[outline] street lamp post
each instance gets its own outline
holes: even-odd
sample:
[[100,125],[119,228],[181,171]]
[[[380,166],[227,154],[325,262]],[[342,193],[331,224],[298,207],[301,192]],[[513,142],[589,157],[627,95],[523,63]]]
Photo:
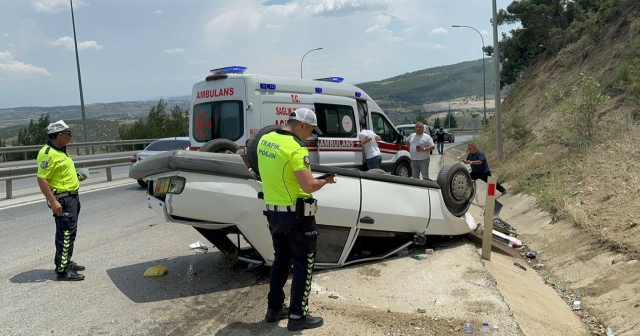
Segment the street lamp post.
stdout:
[[[84,103],[82,86],[80,69],[78,51],[75,24],[73,9],[73,5],[72,0],[70,0],[72,20],[74,39],[75,50],[77,69],[79,88],[81,108],[82,119],[83,123],[83,138],[84,142],[88,142],[88,135],[86,119]],[[85,146],[85,154],[89,156],[89,148]]]
[[500,56],[498,34],[497,7],[496,0],[492,0],[493,14],[493,39],[494,55],[495,89],[495,105],[496,127],[496,152],[497,160],[501,161],[503,157],[502,129],[501,116],[500,75]]
[[481,33],[476,29],[470,26],[453,25],[451,26],[455,28],[462,27],[469,28],[474,30],[480,35],[482,42],[483,47],[482,50],[482,54],[483,76],[483,93],[484,113],[484,125],[488,124],[487,123],[486,108],[486,78],[485,63],[485,59],[484,48],[485,46],[483,37]]
[[301,80],[303,77],[302,70],[302,66],[304,59],[305,56],[309,53],[313,51],[320,50],[324,49],[321,47],[319,48],[313,49],[306,52],[303,56],[301,62]]
[[448,129],[451,129],[450,119],[451,117],[451,100],[449,97],[449,102],[448,119]]

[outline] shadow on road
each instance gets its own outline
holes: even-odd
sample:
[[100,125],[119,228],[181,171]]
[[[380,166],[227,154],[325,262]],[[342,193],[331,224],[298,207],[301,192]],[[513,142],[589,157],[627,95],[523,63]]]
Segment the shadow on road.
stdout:
[[56,281],[56,275],[54,271],[53,267],[50,269],[40,269],[30,270],[16,275],[9,279],[11,283],[34,283],[45,282],[49,280],[52,281]]
[[[228,271],[221,268],[221,253],[217,251],[202,254],[198,254],[157,261],[150,261],[107,270],[108,275],[121,292],[131,300],[137,303],[144,303],[175,299],[226,291],[238,288],[248,287],[269,282],[269,275],[264,268],[260,268],[246,272],[241,269],[247,265],[240,261],[233,270]],[[161,265],[167,267],[169,273],[160,277],[143,277],[145,270],[155,265]]]
[[215,335],[218,336],[235,336],[258,335],[282,335],[280,336],[289,335],[301,335],[301,332],[292,332],[287,330],[286,325],[286,319],[283,327],[276,323],[268,323],[264,321],[253,323],[234,322],[219,330]]

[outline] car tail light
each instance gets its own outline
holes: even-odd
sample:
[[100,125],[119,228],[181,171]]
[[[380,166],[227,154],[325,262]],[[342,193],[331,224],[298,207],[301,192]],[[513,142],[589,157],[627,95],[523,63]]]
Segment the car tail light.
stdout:
[[155,188],[153,194],[157,196],[161,196],[170,193],[176,194],[180,194],[183,190],[186,182],[185,178],[181,177],[173,176],[175,177],[162,178],[158,179],[155,183]]

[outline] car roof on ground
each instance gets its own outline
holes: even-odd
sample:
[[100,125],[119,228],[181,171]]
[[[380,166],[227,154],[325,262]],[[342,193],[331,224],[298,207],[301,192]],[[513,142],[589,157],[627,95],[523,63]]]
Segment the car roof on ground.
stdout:
[[187,136],[188,137],[172,137],[162,138],[155,141],[173,140],[189,140],[191,139]]

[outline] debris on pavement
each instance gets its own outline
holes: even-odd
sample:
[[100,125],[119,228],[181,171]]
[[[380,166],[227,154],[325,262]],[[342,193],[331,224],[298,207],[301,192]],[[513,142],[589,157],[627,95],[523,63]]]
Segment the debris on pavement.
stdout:
[[521,265],[520,263],[514,262],[514,265],[526,271],[527,270],[525,266]]
[[196,254],[199,251],[206,253],[208,250],[208,246],[200,241],[197,241],[197,242],[190,244],[189,247],[191,249],[196,250]]
[[434,250],[432,249],[425,249],[425,254],[428,255],[432,255],[434,252]]
[[525,255],[526,257],[531,259],[536,258],[537,254],[536,252],[532,251],[525,253]]
[[340,297],[336,296],[338,295],[333,294],[329,295],[329,298],[333,299],[337,299]]
[[412,259],[419,260],[423,260],[427,259],[426,256],[422,255],[415,255],[411,256]]
[[157,265],[150,267],[144,272],[143,276],[146,277],[156,277],[163,276],[167,274],[168,274],[168,269],[165,267],[161,265]]
[[418,308],[417,311],[419,313],[426,313],[426,310],[424,309]]

